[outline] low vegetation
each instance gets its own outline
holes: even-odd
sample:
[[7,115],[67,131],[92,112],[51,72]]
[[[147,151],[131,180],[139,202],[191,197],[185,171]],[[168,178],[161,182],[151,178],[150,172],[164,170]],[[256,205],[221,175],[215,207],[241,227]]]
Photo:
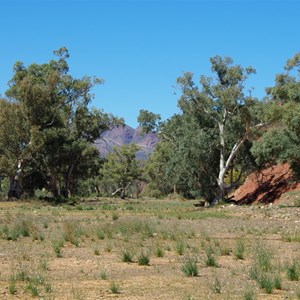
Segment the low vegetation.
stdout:
[[[128,204],[123,200],[101,198],[93,200],[93,205],[87,201],[74,205],[62,205],[54,206],[41,202],[0,202],[0,252],[2,266],[0,272],[0,292],[19,297],[31,297],[69,299],[97,299],[100,293],[105,298],[114,293],[121,299],[145,298],[174,299],[236,298],[241,299],[257,299],[259,294],[274,294],[293,299],[299,294],[300,269],[299,264],[299,240],[283,238],[297,233],[297,220],[298,208],[273,206],[270,210],[273,220],[261,209],[253,207],[245,207],[219,206],[207,209],[195,209],[192,201],[174,200],[137,200]],[[119,217],[112,219],[113,214]],[[178,218],[178,214],[186,217]]]

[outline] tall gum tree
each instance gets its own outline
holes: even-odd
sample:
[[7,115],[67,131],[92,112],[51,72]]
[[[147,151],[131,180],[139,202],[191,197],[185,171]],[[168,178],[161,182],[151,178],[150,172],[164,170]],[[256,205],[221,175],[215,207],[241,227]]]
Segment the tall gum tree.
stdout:
[[[58,59],[42,64],[32,64],[27,67],[21,62],[15,63],[13,76],[9,83],[9,88],[6,93],[10,102],[14,103],[20,107],[22,118],[28,125],[28,138],[23,144],[23,153],[32,153],[17,159],[15,174],[15,178],[19,179],[25,172],[25,167],[35,160],[34,165],[40,168],[48,179],[47,187],[56,196],[60,194],[66,197],[70,196],[72,179],[77,168],[84,158],[88,148],[92,145],[93,141],[100,136],[102,132],[122,122],[116,118],[99,110],[91,110],[89,106],[93,97],[91,91],[95,85],[102,84],[103,80],[96,77],[85,76],[80,79],[70,76],[68,62],[69,54],[67,48],[61,48],[54,52]],[[12,137],[14,129],[10,130]]]
[[[234,163],[236,157],[241,148],[250,137],[265,124],[258,114],[259,109],[256,108],[260,105],[258,101],[250,96],[245,96],[244,91],[244,83],[250,75],[255,73],[255,69],[251,67],[244,68],[239,65],[233,65],[233,60],[227,57],[216,56],[210,59],[212,72],[216,76],[212,77],[201,76],[200,81],[200,90],[193,81],[193,74],[188,72],[183,74],[184,75],[176,80],[182,95],[178,101],[178,105],[184,114],[195,115],[201,120],[209,120],[215,127],[218,133],[218,137],[213,146],[218,148],[219,154],[219,163],[218,174],[210,174],[216,177],[217,189],[214,195],[213,199],[209,199],[211,205],[217,204],[221,199],[225,197],[234,186],[235,182],[230,185],[225,184],[225,176]],[[205,129],[205,123],[202,128]]]

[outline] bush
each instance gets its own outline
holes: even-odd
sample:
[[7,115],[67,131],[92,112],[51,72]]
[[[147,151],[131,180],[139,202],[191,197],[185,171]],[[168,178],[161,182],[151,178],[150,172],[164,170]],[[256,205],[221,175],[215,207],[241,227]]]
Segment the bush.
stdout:
[[298,281],[300,276],[299,277],[299,272],[297,263],[294,261],[291,265],[287,265],[287,275],[289,280],[294,281]]
[[149,265],[150,260],[149,255],[142,252],[139,256],[138,259],[138,265],[142,266],[142,265],[146,266],[144,265]]
[[236,244],[236,247],[234,251],[234,255],[236,259],[244,259],[245,257],[245,245],[243,241],[242,240],[238,240]]
[[185,275],[189,277],[194,277],[198,276],[198,271],[197,260],[196,260],[192,258],[187,258],[183,265],[182,266],[182,270]]
[[207,260],[206,258],[205,265],[207,266],[214,267],[218,267],[218,264],[216,259],[213,254],[213,252],[211,248],[212,247],[208,247],[206,250]]
[[110,285],[109,290],[110,288],[111,293],[115,294],[119,294],[120,292],[120,286],[114,282],[113,281]]
[[131,252],[132,251],[130,251],[126,249],[127,250],[124,250],[121,254],[122,263],[123,262],[133,262],[133,256]]

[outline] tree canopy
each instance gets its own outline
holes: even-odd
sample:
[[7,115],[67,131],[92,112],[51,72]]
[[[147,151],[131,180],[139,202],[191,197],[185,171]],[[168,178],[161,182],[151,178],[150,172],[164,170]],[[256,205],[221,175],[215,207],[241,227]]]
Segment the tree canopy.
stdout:
[[[6,93],[7,98],[1,101],[1,112],[13,116],[6,120],[4,115],[0,120],[0,139],[2,143],[2,151],[0,160],[2,173],[9,177],[11,184],[10,195],[19,197],[24,189],[31,193],[36,188],[46,188],[56,196],[60,194],[66,197],[71,193],[75,180],[74,176],[82,163],[88,164],[89,159],[94,160],[99,159],[99,155],[92,143],[104,131],[122,122],[111,115],[98,110],[88,108],[93,96],[91,92],[93,86],[104,83],[101,78],[86,76],[80,79],[74,78],[69,74],[69,67],[67,61],[69,54],[65,47],[53,52],[59,58],[44,64],[31,64],[26,68],[22,62],[17,62],[14,67],[14,74],[9,83],[9,88]],[[34,177],[39,177],[39,185]]]
[[217,56],[211,58],[211,76],[202,75],[196,85],[192,72],[186,72],[176,81],[180,96],[178,100],[179,113],[162,122],[160,115],[143,109],[139,112],[138,121],[144,134],[148,132],[156,133],[159,137],[159,142],[154,151],[144,163],[136,160],[137,145],[132,144],[116,148],[105,158],[101,158],[93,142],[104,132],[122,124],[124,121],[100,110],[90,107],[93,96],[92,91],[95,86],[103,83],[103,79],[90,76],[75,78],[70,74],[68,62],[69,52],[64,47],[54,52],[55,58],[46,63],[25,65],[21,62],[16,62],[5,96],[0,99],[0,176],[8,178],[9,186],[8,196],[19,198],[22,194],[33,195],[36,190],[42,189],[57,197],[61,196],[67,198],[72,194],[85,195],[86,191],[96,190],[99,194],[101,183],[110,194],[119,195],[124,198],[142,181],[147,182],[146,192],[155,196],[166,195],[173,192],[179,193],[188,198],[203,197],[212,205],[227,197],[230,192],[240,183],[247,173],[255,169],[280,162],[290,162],[296,176],[300,176],[300,155],[298,150],[300,143],[300,56],[299,52],[287,62],[282,73],[276,75],[274,86],[266,89],[266,97],[260,100],[253,97],[244,86],[249,76],[256,74],[253,67],[243,67],[234,63],[232,58]]

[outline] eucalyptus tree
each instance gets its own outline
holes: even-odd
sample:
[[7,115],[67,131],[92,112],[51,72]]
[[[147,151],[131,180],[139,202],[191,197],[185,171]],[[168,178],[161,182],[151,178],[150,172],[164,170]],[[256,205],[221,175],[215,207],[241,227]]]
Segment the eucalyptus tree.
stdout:
[[31,156],[30,150],[26,146],[29,141],[29,128],[27,120],[24,118],[20,104],[7,101],[7,99],[0,99],[0,175],[8,177],[11,185],[10,196],[19,197],[22,191],[19,180],[21,173],[21,165],[23,161]]
[[[18,140],[23,149],[20,155],[14,157],[15,161],[14,173],[24,177],[26,168],[31,165],[36,171],[37,167],[47,180],[47,186],[56,196],[60,193],[66,197],[70,194],[72,179],[78,167],[87,156],[86,153],[93,153],[96,158],[96,152],[88,150],[95,139],[99,137],[102,132],[121,121],[99,110],[91,110],[89,106],[93,97],[91,91],[94,86],[103,83],[102,79],[95,77],[85,76],[79,79],[72,77],[69,73],[69,67],[67,61],[69,54],[67,48],[62,48],[54,52],[58,59],[42,64],[32,64],[27,67],[21,62],[15,63],[13,76],[9,83],[9,88],[6,93],[9,101],[20,108],[19,122],[28,124],[25,130],[27,136],[25,141]],[[13,126],[10,131],[12,137],[20,129]]]
[[[255,73],[254,69],[250,67],[244,68],[239,65],[233,65],[233,60],[227,57],[223,58],[218,55],[210,59],[212,72],[216,76],[212,77],[201,76],[200,81],[200,88],[193,82],[193,73],[186,73],[181,77],[177,79],[177,82],[182,94],[179,100],[178,105],[184,114],[198,118],[199,122],[206,122],[210,129],[211,125],[216,131],[216,135],[210,140],[206,140],[210,147],[217,149],[219,154],[218,161],[218,171],[207,175],[215,178],[217,187],[214,193],[213,199],[208,199],[213,205],[219,202],[219,200],[226,196],[229,191],[235,184],[235,182],[228,186],[225,182],[226,174],[235,164],[239,152],[252,135],[265,124],[258,114],[260,110],[256,108],[261,105],[258,101],[250,96],[245,96],[244,91],[244,83],[251,74]],[[202,131],[205,131],[207,127],[206,123],[201,124]]]
[[112,152],[108,154],[107,159],[103,166],[101,170],[102,180],[108,182],[111,188],[113,188],[112,197],[116,194],[120,194],[120,196],[123,200],[127,196],[127,192],[134,183],[142,178],[142,171],[141,162],[136,159],[136,153],[140,148],[135,144],[128,145],[123,145],[120,147],[114,147]]

